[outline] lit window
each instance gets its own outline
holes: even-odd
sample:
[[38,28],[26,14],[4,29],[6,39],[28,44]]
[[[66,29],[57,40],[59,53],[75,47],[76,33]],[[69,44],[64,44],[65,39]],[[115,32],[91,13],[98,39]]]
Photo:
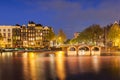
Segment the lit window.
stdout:
[[42,33],[39,34],[42,36]]
[[6,31],[6,29],[3,29],[3,31]]

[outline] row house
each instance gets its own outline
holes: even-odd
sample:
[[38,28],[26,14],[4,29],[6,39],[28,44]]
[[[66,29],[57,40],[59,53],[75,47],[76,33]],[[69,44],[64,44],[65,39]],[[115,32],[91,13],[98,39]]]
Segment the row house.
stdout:
[[49,47],[50,43],[50,42],[47,36],[50,34],[51,30],[53,31],[52,27],[44,26],[43,26],[40,24],[35,24],[34,22],[30,21],[27,26],[25,25],[19,26],[21,25],[11,26],[0,26],[0,32],[2,36],[4,39],[5,47],[25,47],[29,48],[27,47],[34,48],[38,48]]
[[2,35],[1,38],[3,38],[1,42],[0,43],[2,44],[2,48],[4,44],[4,47],[12,47],[13,41],[13,29],[15,28],[19,28],[19,26],[11,26],[1,25],[0,28],[0,34]]

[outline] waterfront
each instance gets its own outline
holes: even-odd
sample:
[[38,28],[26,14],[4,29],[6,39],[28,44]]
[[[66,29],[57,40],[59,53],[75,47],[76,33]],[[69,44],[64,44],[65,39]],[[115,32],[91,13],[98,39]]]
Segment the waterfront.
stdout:
[[53,54],[49,54],[45,52],[44,53],[38,52],[2,52],[4,53],[0,53],[0,80],[120,80],[120,56],[87,56],[71,57],[67,57],[63,55],[54,56]]

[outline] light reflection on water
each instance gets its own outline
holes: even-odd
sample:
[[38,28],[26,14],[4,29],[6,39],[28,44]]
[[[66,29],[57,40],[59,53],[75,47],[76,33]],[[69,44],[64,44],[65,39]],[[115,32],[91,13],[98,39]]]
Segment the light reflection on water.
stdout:
[[[52,56],[47,53],[33,52],[26,52],[18,53],[19,52],[14,53],[10,52],[0,53],[0,80],[120,80],[120,56],[88,56],[70,57],[66,57],[62,55],[56,57]],[[47,54],[47,58],[46,56]]]
[[93,70],[97,73],[98,73],[100,69],[100,65],[99,56],[93,56],[92,58],[92,62]]
[[60,57],[56,58],[56,62],[55,60],[56,64],[56,69],[57,75],[60,80],[65,80],[66,76],[66,75],[65,71],[66,73],[65,68],[65,63],[64,59],[66,58],[63,57]]

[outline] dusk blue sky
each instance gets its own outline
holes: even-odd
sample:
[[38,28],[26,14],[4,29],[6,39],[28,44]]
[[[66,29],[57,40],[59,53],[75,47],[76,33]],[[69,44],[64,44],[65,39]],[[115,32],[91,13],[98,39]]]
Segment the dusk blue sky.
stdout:
[[93,24],[99,24],[102,26],[112,23],[117,20],[117,22],[120,18],[120,0],[0,0],[0,25],[10,25],[21,24],[19,25],[27,24],[29,20],[30,21],[34,21],[35,23],[39,23],[45,26],[52,26],[55,32],[57,33],[59,29],[63,29],[63,30],[67,35],[68,38],[72,38],[74,32],[79,32]]

